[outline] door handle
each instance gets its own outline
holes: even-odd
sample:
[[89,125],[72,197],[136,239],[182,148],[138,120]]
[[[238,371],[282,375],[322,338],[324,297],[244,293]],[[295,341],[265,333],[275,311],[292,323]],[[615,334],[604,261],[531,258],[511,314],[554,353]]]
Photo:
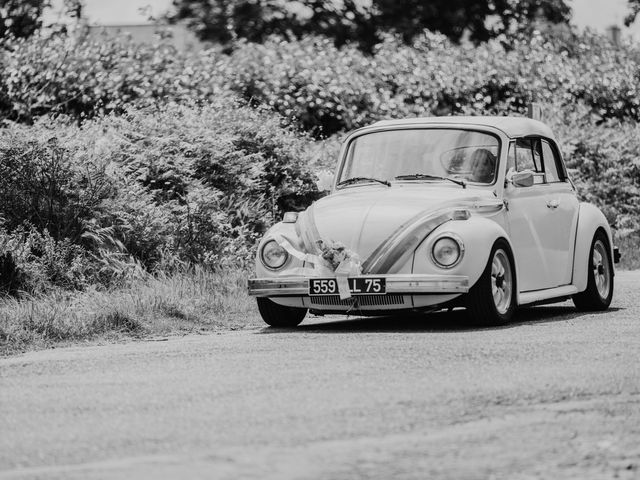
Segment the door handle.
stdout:
[[552,199],[554,200],[548,200],[546,204],[548,208],[552,209],[556,209],[559,205],[559,201],[556,199]]

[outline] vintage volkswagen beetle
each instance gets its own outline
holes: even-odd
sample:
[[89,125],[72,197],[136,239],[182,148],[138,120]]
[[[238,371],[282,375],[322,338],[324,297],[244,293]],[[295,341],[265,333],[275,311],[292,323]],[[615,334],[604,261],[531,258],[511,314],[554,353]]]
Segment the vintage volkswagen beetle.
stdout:
[[540,121],[516,117],[433,117],[378,122],[349,134],[343,145],[331,193],[300,213],[290,212],[267,232],[258,247],[255,278],[249,280],[249,294],[256,296],[260,314],[267,324],[284,328],[298,325],[309,310],[315,313],[381,314],[405,310],[431,310],[464,306],[472,323],[488,325],[508,323],[518,306],[561,301],[570,298],[580,310],[604,310],[610,305],[614,287],[613,261],[620,256],[613,246],[610,228],[603,214],[593,205],[579,202],[551,130]]

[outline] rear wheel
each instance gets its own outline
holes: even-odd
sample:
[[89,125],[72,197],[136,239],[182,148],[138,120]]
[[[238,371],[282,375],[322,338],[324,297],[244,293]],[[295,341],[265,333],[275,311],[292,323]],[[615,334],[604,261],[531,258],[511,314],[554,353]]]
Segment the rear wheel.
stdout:
[[516,277],[510,250],[505,240],[499,240],[493,245],[488,263],[480,278],[471,288],[466,297],[466,303],[468,319],[471,323],[484,326],[501,325],[508,323],[513,316],[516,306]]
[[268,325],[281,328],[291,328],[300,324],[306,315],[308,309],[291,307],[280,305],[267,298],[259,297],[258,296],[257,301],[259,311],[262,318]]
[[584,311],[593,311],[606,310],[612,301],[614,282],[613,266],[612,264],[608,239],[602,231],[598,231],[594,237],[590,248],[587,289],[583,292],[579,293],[573,296],[573,302],[578,309]]

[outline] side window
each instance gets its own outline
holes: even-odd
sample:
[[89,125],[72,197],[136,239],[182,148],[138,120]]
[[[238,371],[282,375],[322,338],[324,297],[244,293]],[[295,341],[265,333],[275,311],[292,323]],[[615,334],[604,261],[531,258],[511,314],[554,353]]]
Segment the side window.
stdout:
[[507,160],[507,173],[511,171],[516,171],[516,146],[515,142],[510,142]]
[[564,181],[564,176],[561,169],[559,167],[560,164],[559,159],[549,142],[542,140],[542,150],[543,154],[544,170],[546,174],[546,182],[548,183]]
[[526,170],[530,170],[535,171],[535,165],[533,157],[533,149],[531,139],[518,139],[516,143],[516,171],[520,172]]
[[521,172],[521,171],[530,170],[534,172],[534,183],[537,184],[544,183],[544,176],[542,162],[542,155],[540,139],[534,138],[521,138],[516,141],[516,171]]

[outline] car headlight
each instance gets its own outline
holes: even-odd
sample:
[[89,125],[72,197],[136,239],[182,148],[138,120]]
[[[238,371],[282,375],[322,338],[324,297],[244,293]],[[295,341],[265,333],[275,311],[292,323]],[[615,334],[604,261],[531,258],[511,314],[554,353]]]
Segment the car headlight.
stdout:
[[267,268],[275,270],[284,266],[288,259],[289,255],[284,248],[280,246],[275,240],[268,240],[263,246],[260,254],[262,262]]
[[464,251],[464,247],[460,238],[453,234],[447,233],[439,237],[433,244],[431,251],[432,261],[441,268],[451,268],[459,263],[462,258]]

